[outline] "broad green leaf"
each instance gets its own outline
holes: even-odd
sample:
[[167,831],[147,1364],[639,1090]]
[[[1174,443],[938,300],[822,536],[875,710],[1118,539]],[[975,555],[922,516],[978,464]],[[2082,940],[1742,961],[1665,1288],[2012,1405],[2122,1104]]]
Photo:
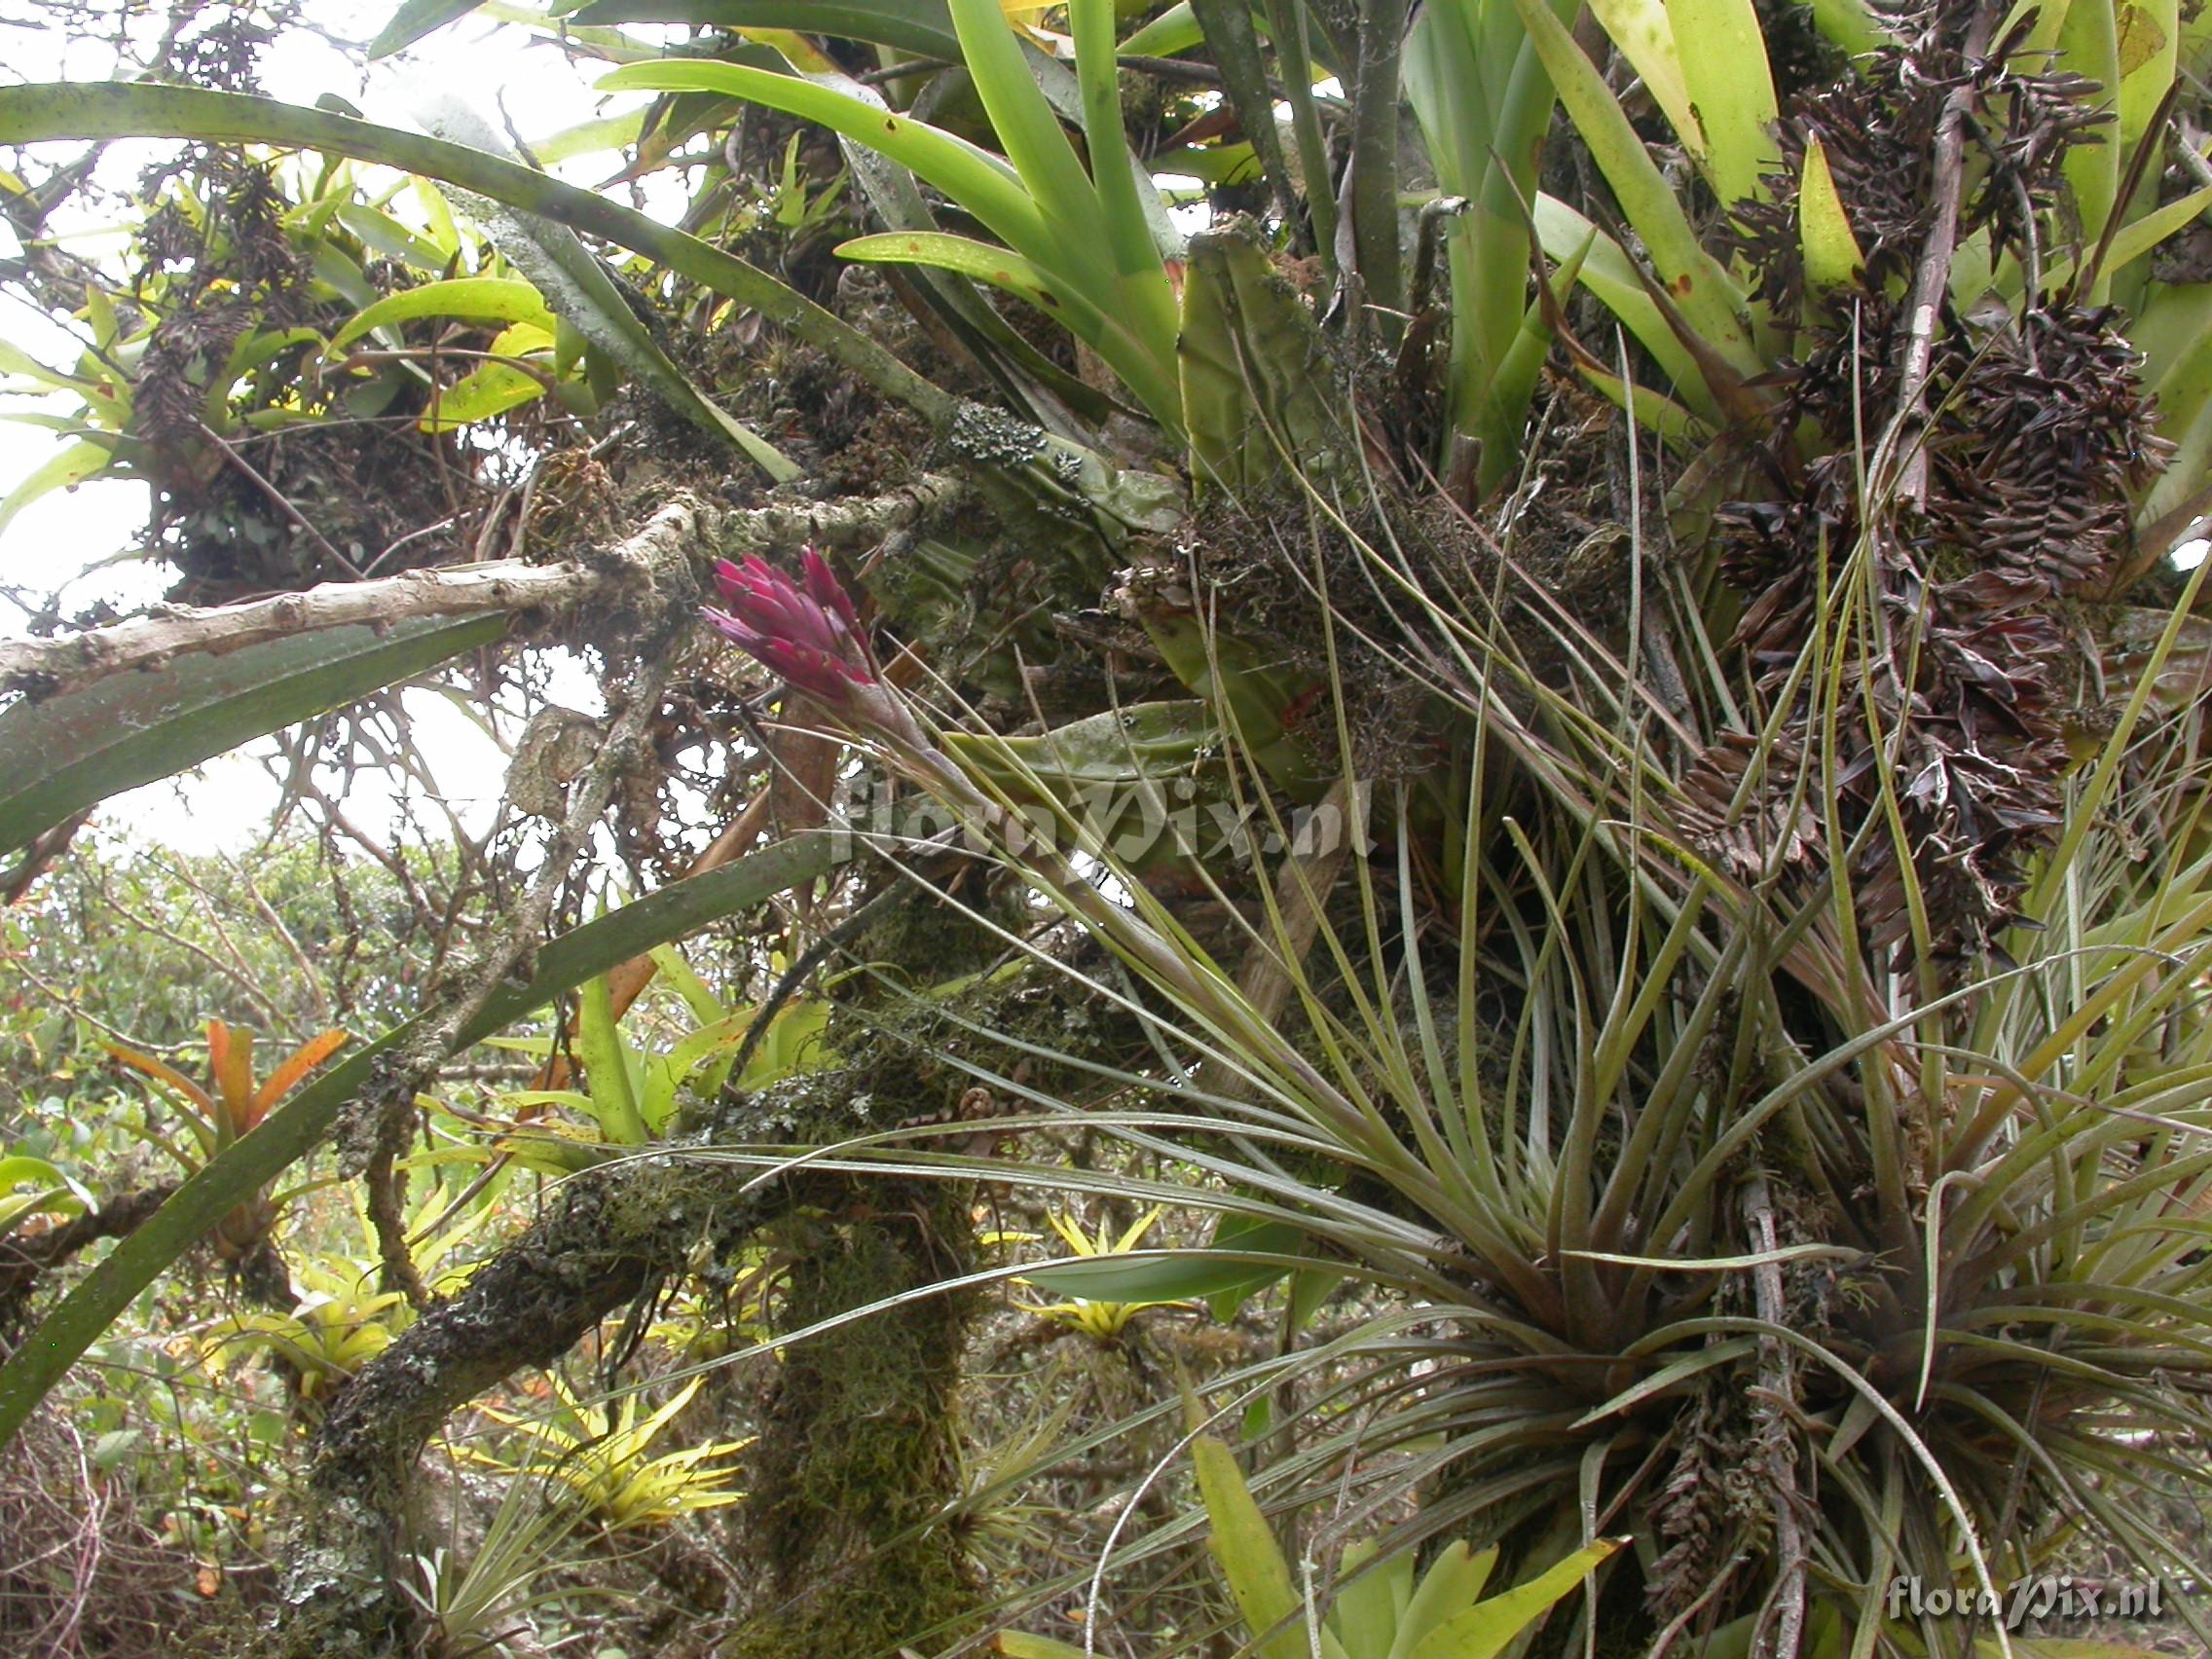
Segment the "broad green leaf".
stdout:
[[338,224],[360,240],[365,247],[424,272],[441,273],[447,268],[448,256],[433,241],[383,210],[358,202],[338,203],[332,213]]
[[[427,432],[454,430],[528,403],[545,394],[549,388],[545,379],[512,363],[485,362],[452,385],[434,392],[430,409],[418,421],[418,429]],[[555,335],[533,323],[518,323],[496,338],[489,350],[498,355],[519,357],[552,351]]]
[[887,112],[801,79],[730,63],[668,61],[623,67],[599,80],[598,91],[710,92],[743,99],[814,121],[887,155],[945,194],[1016,249],[1030,254],[1051,243],[1044,217],[1012,167],[1002,159],[955,135],[895,112]]
[[[43,1159],[21,1154],[0,1158],[0,1235],[4,1235],[19,1221],[31,1214],[76,1215],[84,1212],[86,1205],[60,1168]],[[29,1192],[17,1192],[17,1188],[29,1187]]]
[[476,10],[483,0],[405,0],[368,48],[368,56],[373,60],[395,53],[451,22],[458,20]]
[[1818,137],[1809,138],[1802,164],[1798,206],[1800,236],[1806,281],[1811,288],[1825,290],[1849,285],[1863,267],[1863,257],[1837,191],[1825,149]]
[[60,1168],[47,1160],[26,1154],[14,1154],[0,1158],[0,1192],[20,1185],[35,1184],[68,1190],[69,1182]]
[[2144,357],[2140,375],[2145,388],[2157,397],[2160,414],[2169,414],[2180,404],[2183,384],[2173,378],[2200,354],[2200,346],[2212,329],[2212,283],[2167,285],[2159,290],[2143,313],[2131,321],[2128,343]]
[[1726,272],[1707,254],[1681,204],[1602,76],[1559,18],[1539,0],[1512,0],[1562,102],[1616,196],[1628,221],[1642,240],[1657,277],[1677,312],[1706,347],[1742,375],[1755,375],[1765,368],[1740,314],[1746,296]]
[[92,329],[94,345],[103,351],[111,351],[116,347],[121,328],[121,319],[114,302],[102,287],[93,283],[87,286],[84,315]]
[[1446,1621],[1415,1646],[1410,1659],[1494,1659],[1509,1643],[1538,1623],[1556,1604],[1574,1592],[1597,1567],[1630,1541],[1626,1538],[1602,1539],[1567,1558],[1534,1579],[1481,1602]]
[[0,373],[19,375],[55,389],[80,391],[86,388],[88,382],[52,369],[8,341],[0,340]]
[[359,263],[329,239],[319,239],[313,244],[310,265],[315,284],[357,308],[366,308],[380,297],[378,290],[367,280]]
[[921,265],[952,272],[1009,292],[1060,320],[1081,338],[1102,338],[1108,328],[1103,313],[1040,271],[1028,259],[1010,249],[942,232],[900,231],[864,236],[841,242],[834,251],[841,257],[860,262]]
[[682,1087],[704,1066],[706,1073],[699,1086],[703,1095],[718,1095],[726,1080],[728,1067],[748,1034],[752,1016],[748,1010],[721,1015],[683,1037],[668,1053],[647,1058],[638,1095],[640,1115],[650,1137],[658,1137],[675,1116]]
[[[1548,293],[1540,292],[1528,306],[1512,342],[1495,368],[1489,391],[1490,405],[1500,425],[1517,413],[1521,428],[1557,334],[1551,318],[1565,315],[1567,304],[1598,238],[1595,232],[1544,280]],[[1523,463],[1517,429],[1509,436],[1502,428],[1493,438],[1486,434],[1477,476],[1478,490],[1486,496],[1519,471]]]
[[[1447,252],[1452,301],[1450,411],[1454,431],[1477,446],[1479,484],[1487,491],[1514,473],[1521,460],[1530,412],[1532,345],[1525,339],[1531,248],[1527,203],[1537,196],[1536,159],[1542,135],[1550,129],[1556,99],[1549,78],[1511,6],[1484,0],[1453,0],[1420,8],[1402,53],[1401,75],[1445,189],[1470,203],[1448,230]],[[1554,7],[1573,15],[1579,0]],[[1547,249],[1555,259],[1567,259],[1565,250]]]
[[[7,1443],[47,1391],[156,1276],[240,1202],[246,1200],[321,1141],[343,1106],[373,1084],[379,1064],[417,1036],[420,1019],[396,1027],[311,1084],[184,1183],[159,1210],[73,1288],[0,1368],[0,1445]],[[716,870],[678,882],[546,944],[536,957],[532,979],[503,982],[459,1038],[463,1047],[481,1040],[632,957],[821,876],[854,855],[824,834],[778,842]]]
[[1000,1632],[992,1639],[993,1650],[1009,1659],[1094,1659],[1085,1649],[1052,1639],[1016,1632]]
[[1866,0],[1810,0],[1816,29],[1827,40],[1853,57],[1871,53],[1894,41],[1894,37]]
[[1682,54],[1681,66],[1691,109],[1703,131],[1703,168],[1720,202],[1730,204],[1747,199],[1765,200],[1769,193],[1762,175],[1781,166],[1780,153],[1771,133],[1779,112],[1760,20],[1750,0],[1666,0],[1677,43],[1691,42],[1695,49]]
[[379,630],[362,624],[328,628],[219,654],[184,654],[158,671],[110,676],[81,689],[38,701],[21,701],[0,714],[0,849],[17,849],[77,811],[124,791],[175,773],[270,731],[318,715],[503,637],[508,617],[493,615],[462,618],[416,618]]
[[[1201,1434],[1191,1448],[1199,1486],[1210,1523],[1209,1543],[1261,1659],[1309,1659],[1313,1649],[1300,1616],[1305,1603],[1294,1587],[1291,1572],[1272,1532],[1245,1484],[1231,1451],[1219,1440]],[[1319,1632],[1321,1659],[1346,1659],[1342,1648],[1325,1629]]]
[[[1049,107],[1028,75],[1019,48],[992,6],[992,27],[1012,65],[992,47],[985,52],[1001,70],[1017,70],[1034,105],[1003,88],[992,109],[1011,123],[1022,122],[1023,171],[966,139],[817,82],[728,63],[665,62],[620,69],[599,82],[601,90],[705,91],[740,97],[822,124],[897,162],[950,198],[1032,265],[1038,276],[1066,301],[1080,295],[1096,313],[1094,347],[1155,418],[1170,427],[1180,426],[1172,365],[1172,296],[1160,267],[1140,276],[1121,272],[1097,199]],[[1030,194],[1029,171],[1057,178],[1041,128],[1045,123],[1081,190],[1081,201],[1064,201],[1074,182],[1051,185],[1055,201],[1042,203]],[[989,44],[995,37],[978,25],[977,36]]]
[[702,1027],[725,1017],[732,1012],[674,946],[664,945],[654,949],[650,954],[662,983],[675,989],[682,999],[697,1023]]
[[[928,265],[919,267],[918,292],[1008,395],[1014,408],[1041,425],[1057,430],[1066,423],[1059,404],[1085,422],[1103,423],[1113,411],[1115,401],[1053,361],[1013,327],[977,291],[974,281]],[[929,233],[937,230],[936,214],[911,171],[865,145],[847,140],[845,152],[850,173],[887,231]],[[814,77],[837,90],[890,109],[880,92],[839,75]]]
[[1026,1270],[1023,1275],[1040,1290],[1094,1302],[1160,1303],[1190,1300],[1256,1289],[1291,1271],[1304,1236],[1283,1224],[1263,1224],[1277,1229],[1282,1237],[1238,1241],[1235,1249],[1181,1248],[1124,1255],[1076,1257]]
[[[1304,1254],[1309,1240],[1298,1230],[1283,1223],[1234,1212],[1224,1212],[1217,1217],[1208,1247],[1216,1252],[1248,1251]],[[1274,1265],[1253,1264],[1248,1277],[1210,1291],[1186,1293],[1204,1296],[1210,1313],[1218,1323],[1229,1324],[1251,1298],[1293,1270]],[[1295,1313],[1288,1319],[1292,1330],[1299,1327]],[[1299,1279],[1307,1276],[1304,1271],[1296,1272]],[[1328,1275],[1333,1285],[1336,1275]]]
[[1339,453],[1346,434],[1328,394],[1336,370],[1308,308],[1275,271],[1266,250],[1248,229],[1194,236],[1189,247],[1176,355],[1194,473],[1200,482],[1236,492],[1278,478],[1290,466],[1325,485],[1346,462]]
[[[1805,1659],[1843,1659],[1848,1650],[1843,1639],[1841,1617],[1834,1603],[1825,1598],[1815,1603],[1807,1620],[1802,1650]],[[1698,1659],[1751,1659],[1753,1641],[1763,1628],[1771,1628],[1771,1619],[1752,1613],[1717,1629],[1698,1649]],[[1885,1634],[1900,1639],[1899,1652],[1917,1652],[1917,1641],[1904,1626],[1892,1626]],[[2013,1659],[2020,1659],[2022,1649],[2015,1639]],[[1868,1652],[1882,1651],[1869,1645]]]
[[606,1142],[624,1147],[641,1147],[649,1139],[633,1089],[628,1047],[613,1012],[610,986],[605,974],[587,980],[580,993],[577,1022],[577,1051],[585,1068],[591,1113]]
[[1634,69],[1690,155],[1703,167],[1709,161],[1709,143],[1699,110],[1693,104],[1687,74],[1677,43],[1672,6],[1665,0],[1591,0],[1590,9],[1611,41]]
[[205,417],[211,425],[216,424],[227,407],[227,398],[236,383],[290,351],[311,344],[320,345],[323,339],[315,329],[302,326],[279,330],[245,332],[234,345],[222,372],[208,387]]
[[[2119,45],[2112,0],[2079,0],[2069,7],[2058,36],[2058,67],[2076,72],[2109,90],[2119,84]],[[2121,144],[2112,141],[2109,132],[2102,141],[2070,145],[2064,159],[2064,171],[2079,209],[2083,239],[2092,246],[2102,235],[2117,203],[2121,166]],[[2089,304],[2101,303],[2110,273],[2101,273]]]
[[1146,782],[1191,776],[1220,746],[1222,731],[1199,700],[1186,699],[1134,704],[1085,718],[1035,735],[1005,736],[948,733],[947,748],[997,787],[1022,800],[1053,799],[1071,807],[1088,802],[1092,790],[1129,789]]
[[1434,1632],[1478,1601],[1494,1568],[1499,1550],[1493,1545],[1475,1555],[1463,1540],[1455,1540],[1445,1546],[1423,1575],[1400,1618],[1385,1659],[1407,1659]]
[[531,140],[530,151],[542,165],[550,167],[578,157],[621,150],[638,142],[648,111],[642,109],[575,124],[546,137]]
[[[1055,226],[1070,254],[1078,253],[1078,239],[1102,237],[1104,229],[1097,193],[1079,162],[1060,122],[1030,70],[1018,39],[998,0],[948,0],[967,69],[1005,154],[1047,222]],[[1108,255],[1107,247],[1080,251],[1090,256]]]
[[800,1071],[810,1050],[817,1046],[829,1020],[830,1005],[821,999],[796,1000],[780,1010],[736,1081],[739,1088],[754,1091]]
[[1173,302],[1162,276],[1161,258],[1124,127],[1120,74],[1114,36],[1114,0],[1069,0],[1068,18],[1076,49],[1085,143],[1095,198],[1119,275],[1128,282],[1128,297],[1133,305],[1155,304],[1160,312],[1159,323],[1173,331]]
[[71,490],[109,467],[114,458],[111,444],[86,438],[67,445],[55,453],[12,490],[0,504],[0,535],[21,511],[56,490]]
[[948,272],[1000,288],[1039,309],[1099,353],[1142,399],[1155,381],[1151,349],[1068,278],[1041,270],[1023,255],[989,243],[936,231],[898,231],[851,239],[835,249],[840,256],[860,262],[911,264]]
[[1162,603],[1145,607],[1139,619],[1176,678],[1214,711],[1228,736],[1278,785],[1303,803],[1317,800],[1329,788],[1319,765],[1297,730],[1297,712],[1314,682],[1312,676],[1282,660],[1281,654],[1203,626],[1194,611]]
[[1178,1],[1122,42],[1120,52],[1128,55],[1172,56],[1204,43],[1204,36],[1189,0]]
[[2212,283],[2171,287],[2157,294],[2131,331],[2131,343],[2144,354],[2144,386],[2155,395],[2159,433],[2178,447],[2139,510],[2138,523],[2149,524],[2177,507],[2199,488],[2212,460]]
[[456,430],[531,402],[546,394],[549,388],[543,381],[512,365],[494,363],[483,365],[434,395],[430,410],[418,419],[418,430],[428,433]]
[[[2117,231],[2107,250],[2102,270],[2115,275],[2136,260],[2157,249],[2164,241],[2197,220],[2212,204],[2212,186],[2205,186],[2149,212]],[[2074,262],[2069,260],[2045,275],[2046,284],[2056,285],[2072,274]]]
[[1379,1566],[1372,1565],[1379,1545],[1370,1538],[1346,1548],[1339,1566],[1340,1584],[1329,1616],[1329,1624],[1350,1659],[1385,1659],[1414,1588],[1414,1558],[1410,1552],[1399,1552]]
[[2118,70],[2120,75],[2118,119],[2120,145],[2132,145],[2142,138],[2156,110],[2172,84],[2178,65],[2180,26],[2178,0],[2114,0]]
[[393,294],[370,306],[345,324],[331,339],[329,350],[335,355],[355,340],[381,326],[428,317],[461,318],[509,324],[528,322],[551,332],[555,319],[538,288],[527,279],[472,276],[444,279]]
[[433,178],[417,173],[408,180],[409,190],[421,207],[427,222],[425,233],[444,258],[451,260],[462,251],[462,238],[457,218],[445,193]]
[[1569,205],[1549,195],[1538,196],[1533,213],[1540,242],[1546,255],[1563,262],[1582,256],[1578,280],[1620,320],[1652,356],[1669,380],[1665,389],[1709,421],[1718,424],[1721,416],[1693,358],[1674,333],[1647,293],[1621,246]]

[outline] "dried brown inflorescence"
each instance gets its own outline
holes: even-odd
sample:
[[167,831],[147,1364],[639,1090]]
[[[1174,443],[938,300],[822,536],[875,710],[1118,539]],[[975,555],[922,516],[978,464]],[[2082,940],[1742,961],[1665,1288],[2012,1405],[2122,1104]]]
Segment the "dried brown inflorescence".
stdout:
[[[2065,626],[2064,601],[2104,584],[2130,550],[2130,499],[2157,470],[2164,451],[2129,348],[2110,313],[2046,291],[2020,305],[1939,310],[1924,385],[1905,373],[1913,316],[1901,297],[1933,251],[1982,234],[2033,273],[2044,267],[2037,227],[2066,218],[2062,164],[2072,144],[2104,141],[2102,93],[2077,75],[2021,72],[2006,40],[1982,55],[1966,50],[1969,7],[1946,5],[1915,43],[1885,52],[1866,69],[1793,99],[1778,133],[1787,163],[1770,202],[1740,206],[1738,239],[1778,314],[1797,315],[1806,298],[1796,214],[1797,180],[1810,140],[1821,142],[1866,265],[1855,290],[1831,294],[1788,380],[1760,460],[1782,491],[1721,509],[1721,572],[1748,600],[1736,636],[1762,686],[1810,719],[1825,689],[1813,682],[1782,690],[1827,603],[1833,624],[1852,628],[1840,657],[1834,771],[1812,794],[1833,793],[1853,837],[1894,791],[1902,835],[1880,828],[1860,839],[1853,897],[1872,947],[1903,946],[1912,930],[1906,868],[1926,899],[1931,955],[1954,966],[1982,955],[2019,915],[2023,865],[2058,823],[2058,780],[2066,765],[2060,665],[2080,649]],[[1803,749],[1734,742],[1709,749],[1689,776],[1692,831],[1741,873],[1809,862]],[[1962,109],[1967,179],[1947,237],[1932,170],[1946,104]],[[1856,556],[1868,605],[1854,611],[1843,574]],[[1906,458],[1918,458],[1925,482],[1900,488]],[[2088,227],[2068,251],[2086,255],[2100,227]]]

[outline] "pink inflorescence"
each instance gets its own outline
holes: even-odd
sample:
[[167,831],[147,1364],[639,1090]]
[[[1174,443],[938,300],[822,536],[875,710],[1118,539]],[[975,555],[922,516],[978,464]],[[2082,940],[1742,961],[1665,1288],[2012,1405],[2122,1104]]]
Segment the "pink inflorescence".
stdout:
[[820,553],[809,547],[802,554],[803,587],[755,555],[740,566],[724,560],[718,565],[717,580],[728,609],[706,608],[705,614],[716,627],[801,693],[832,707],[849,700],[855,687],[876,686],[880,678],[851,600]]

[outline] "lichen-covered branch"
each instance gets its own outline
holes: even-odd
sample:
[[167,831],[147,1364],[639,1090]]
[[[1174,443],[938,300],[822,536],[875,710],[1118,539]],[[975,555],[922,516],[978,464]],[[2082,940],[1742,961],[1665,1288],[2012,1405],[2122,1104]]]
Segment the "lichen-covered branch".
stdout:
[[738,1247],[778,1200],[773,1190],[754,1199],[741,1194],[747,1172],[724,1165],[658,1158],[630,1161],[570,1183],[552,1207],[521,1237],[478,1271],[459,1294],[430,1308],[373,1360],[338,1397],[316,1439],[309,1480],[319,1504],[287,1574],[281,1620],[268,1651],[282,1655],[374,1654],[401,1650],[409,1605],[395,1593],[412,1471],[422,1448],[453,1413],[519,1369],[550,1364],[636,1296],[650,1277],[682,1267],[703,1236],[719,1255]]
[[166,1182],[116,1196],[100,1207],[41,1232],[0,1238],[0,1334],[20,1314],[41,1276],[100,1239],[124,1236],[134,1231],[176,1191],[177,1182]]
[[546,564],[508,561],[444,570],[416,571],[378,580],[322,584],[308,591],[217,608],[174,608],[65,638],[0,643],[0,689],[49,696],[126,671],[158,669],[179,654],[203,651],[220,654],[270,640],[348,624],[385,625],[424,615],[454,617],[491,612],[554,616],[621,599],[673,537],[684,562],[701,575],[719,559],[758,551],[788,551],[808,542],[829,546],[853,545],[908,526],[947,508],[960,493],[955,479],[926,473],[904,488],[882,496],[828,502],[781,496],[752,509],[723,509],[681,498],[654,516],[637,535],[609,553]]

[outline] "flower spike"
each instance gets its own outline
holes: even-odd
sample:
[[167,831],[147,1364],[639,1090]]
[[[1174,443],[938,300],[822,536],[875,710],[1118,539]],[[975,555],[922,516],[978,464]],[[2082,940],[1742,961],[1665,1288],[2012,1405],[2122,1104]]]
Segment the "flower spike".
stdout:
[[717,566],[717,581],[728,608],[706,608],[706,616],[717,628],[799,691],[828,708],[843,709],[854,702],[856,690],[877,686],[881,680],[853,603],[822,555],[810,546],[803,554],[803,587],[755,555],[741,566],[724,560]]

